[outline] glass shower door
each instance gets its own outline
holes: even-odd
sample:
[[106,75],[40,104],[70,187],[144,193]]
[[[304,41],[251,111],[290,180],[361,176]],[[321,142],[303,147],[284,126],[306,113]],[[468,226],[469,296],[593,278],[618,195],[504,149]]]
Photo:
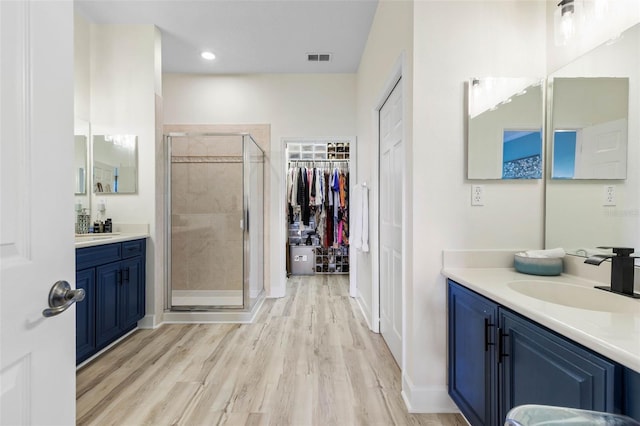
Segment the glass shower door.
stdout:
[[169,246],[170,268],[170,309],[175,310],[208,310],[220,308],[242,308],[246,306],[245,302],[243,270],[243,254],[244,238],[242,226],[244,206],[243,175],[243,139],[241,135],[173,135],[168,137],[168,156],[170,160],[170,210],[169,219],[170,225]]

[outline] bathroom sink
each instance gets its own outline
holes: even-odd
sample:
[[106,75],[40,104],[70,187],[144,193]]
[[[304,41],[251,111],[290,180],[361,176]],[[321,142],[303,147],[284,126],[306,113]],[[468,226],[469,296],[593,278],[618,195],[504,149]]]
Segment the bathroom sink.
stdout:
[[623,313],[640,313],[640,305],[637,301],[590,287],[562,282],[539,280],[519,280],[510,282],[507,284],[509,288],[523,295],[550,303],[586,310]]

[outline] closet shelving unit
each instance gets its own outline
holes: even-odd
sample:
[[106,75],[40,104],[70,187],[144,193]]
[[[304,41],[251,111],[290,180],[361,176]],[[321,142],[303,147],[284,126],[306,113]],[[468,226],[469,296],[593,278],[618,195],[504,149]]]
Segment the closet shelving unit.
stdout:
[[330,247],[326,248],[320,247],[315,247],[315,270],[316,274],[332,274],[349,273],[349,251],[348,246],[343,246],[341,247]]
[[[348,274],[350,269],[349,260],[349,246],[329,247],[322,247],[317,238],[313,238],[313,246],[305,246],[306,235],[301,232],[299,222],[289,224],[288,233],[291,258],[300,257],[302,253],[308,253],[306,249],[312,247],[314,252],[314,268],[311,268],[311,273],[320,274]],[[313,167],[315,162],[322,162],[348,163],[350,156],[349,142],[336,141],[327,143],[288,143],[286,149],[287,161],[289,165],[302,165]],[[294,259],[290,262],[294,264]],[[308,270],[305,265],[304,270]],[[298,270],[303,269],[298,266]]]

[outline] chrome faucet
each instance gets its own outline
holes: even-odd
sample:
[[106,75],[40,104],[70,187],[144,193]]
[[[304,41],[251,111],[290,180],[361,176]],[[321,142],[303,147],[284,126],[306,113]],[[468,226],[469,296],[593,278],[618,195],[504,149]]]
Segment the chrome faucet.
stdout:
[[634,293],[634,257],[630,255],[634,252],[634,248],[612,247],[597,247],[601,249],[610,249],[615,253],[611,255],[605,254],[595,254],[586,259],[584,263],[590,264],[598,266],[605,260],[610,258],[612,260],[611,271],[611,286],[596,286],[596,288],[634,298],[640,298],[640,294]]

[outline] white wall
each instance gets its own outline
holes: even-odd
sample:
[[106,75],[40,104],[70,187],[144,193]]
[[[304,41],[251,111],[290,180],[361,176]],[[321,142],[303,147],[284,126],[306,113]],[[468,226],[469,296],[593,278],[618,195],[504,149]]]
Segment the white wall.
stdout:
[[80,15],[76,13],[74,16],[74,114],[75,118],[89,122],[90,118],[90,23]]
[[[157,41],[160,36],[156,28],[150,25],[103,25],[91,24],[90,59],[90,104],[90,118],[92,134],[134,134],[138,136],[138,193],[129,195],[119,194],[93,196],[92,206],[96,205],[97,198],[104,200],[106,205],[106,216],[112,218],[114,223],[138,224],[149,224],[150,237],[147,241],[147,304],[146,309],[149,322],[158,322],[159,318],[154,319],[154,315],[162,316],[163,281],[161,276],[156,277],[156,248],[156,227],[156,187],[155,178],[156,160],[155,117],[157,78]],[[97,217],[95,210],[91,216]]]
[[414,143],[411,158],[413,162],[413,223],[408,228],[414,235],[411,253],[413,264],[410,292],[406,299],[413,320],[408,324],[407,364],[405,373],[414,385],[412,407],[420,411],[434,411],[431,400],[438,400],[446,391],[446,283],[441,273],[443,249],[538,248],[543,247],[543,200],[544,186],[542,180],[520,181],[481,181],[485,186],[485,207],[470,206],[470,181],[466,181],[465,142],[465,103],[464,82],[474,76],[494,76],[511,77],[545,75],[545,3],[533,1],[431,1],[414,3]]
[[285,215],[285,189],[282,138],[293,137],[351,136],[355,134],[355,74],[275,74],[218,76],[210,75],[163,74],[164,121],[167,125],[180,124],[232,124],[267,123],[271,125],[271,151],[266,153],[266,166],[270,172],[271,199],[265,201],[269,213],[270,243],[270,276],[265,276],[265,287],[268,296],[279,297],[285,295],[286,274],[285,261],[286,228]]
[[[367,182],[369,187],[370,220],[369,225],[370,253],[356,252],[358,301],[370,326],[376,326],[373,319],[378,315],[373,286],[377,286],[376,273],[378,250],[377,242],[378,234],[378,220],[376,216],[376,207],[378,203],[378,151],[377,108],[396,66],[404,61],[403,80],[403,98],[405,137],[405,151],[410,155],[412,143],[413,79],[412,65],[413,47],[413,2],[380,1],[361,60],[357,76],[357,128],[358,142],[357,163],[357,183]],[[405,170],[405,191],[409,195],[411,186],[411,162]],[[409,198],[404,220],[410,223],[411,201]],[[405,277],[411,261],[410,257],[405,255]],[[410,243],[410,231],[403,251]]]

